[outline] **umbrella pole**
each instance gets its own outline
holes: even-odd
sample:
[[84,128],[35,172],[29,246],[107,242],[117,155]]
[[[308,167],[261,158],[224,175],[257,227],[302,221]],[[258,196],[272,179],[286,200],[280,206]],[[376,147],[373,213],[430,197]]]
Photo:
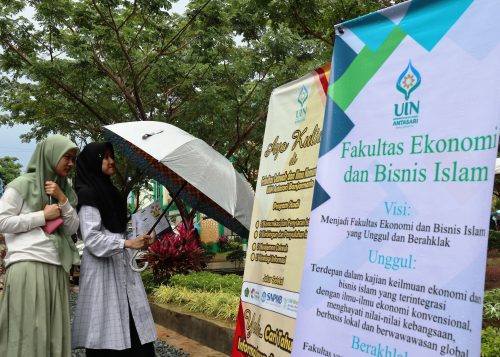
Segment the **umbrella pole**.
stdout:
[[[172,198],[171,202],[169,203],[157,219],[156,221],[146,234],[150,235],[158,224],[162,218],[167,212],[173,203],[175,198],[177,197],[187,184],[187,180],[178,190]],[[136,260],[139,254],[141,258],[144,253],[145,252],[141,252],[137,249],[130,259],[129,265],[133,271],[140,272],[144,271],[148,267],[149,263],[147,261],[142,267],[138,267]],[[170,223],[168,219],[166,219],[171,229],[173,230]]]
[[[147,233],[148,235],[151,234],[162,218],[167,212],[174,202],[174,201],[187,184],[187,181],[184,182],[184,183],[178,190],[172,198],[171,202],[169,203],[157,219],[156,221]],[[167,221],[171,229],[172,229],[170,222],[169,222],[167,218]]]

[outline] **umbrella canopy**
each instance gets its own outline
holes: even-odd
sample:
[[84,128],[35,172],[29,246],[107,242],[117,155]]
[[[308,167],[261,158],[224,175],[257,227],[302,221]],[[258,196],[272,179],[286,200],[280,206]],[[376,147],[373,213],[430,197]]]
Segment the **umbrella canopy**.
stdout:
[[193,208],[216,220],[242,237],[247,237],[250,224],[254,193],[249,183],[234,168],[230,161],[203,141],[172,125],[163,122],[151,121],[140,121],[136,122],[127,122],[105,126],[105,137],[112,142],[115,148],[123,153],[139,166],[142,171],[162,184],[173,194],[185,185],[178,196],[190,204]]

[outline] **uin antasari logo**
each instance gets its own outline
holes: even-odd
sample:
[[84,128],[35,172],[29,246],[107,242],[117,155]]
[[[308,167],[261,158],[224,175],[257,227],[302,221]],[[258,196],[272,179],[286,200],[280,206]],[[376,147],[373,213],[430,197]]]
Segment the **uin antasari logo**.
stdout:
[[297,98],[297,102],[299,103],[300,107],[300,109],[296,111],[295,122],[296,123],[300,122],[305,120],[306,113],[307,111],[305,107],[305,105],[309,97],[309,91],[306,86],[303,85],[300,90],[299,94]]
[[393,126],[398,128],[409,127],[413,126],[418,123],[420,106],[420,100],[410,100],[410,97],[415,90],[420,86],[422,78],[419,72],[412,64],[411,59],[408,65],[398,78],[396,85],[397,90],[403,94],[405,98],[405,102],[398,104],[394,104],[394,111]]

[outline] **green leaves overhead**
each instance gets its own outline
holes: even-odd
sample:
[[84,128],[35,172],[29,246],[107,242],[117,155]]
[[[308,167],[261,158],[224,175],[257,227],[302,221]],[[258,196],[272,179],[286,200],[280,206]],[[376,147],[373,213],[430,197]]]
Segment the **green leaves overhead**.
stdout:
[[[261,0],[190,0],[183,15],[171,12],[173,0],[0,0],[0,104],[3,114],[0,118],[0,125],[21,123],[30,124],[34,130],[25,134],[25,139],[41,139],[54,132],[65,134],[82,143],[102,139],[102,125],[134,120],[157,120],[171,123],[203,139],[233,161],[238,170],[255,184],[269,97],[274,88],[298,77],[331,60],[333,25],[342,18],[349,19],[386,5],[391,1]],[[119,169],[120,184],[125,194],[141,178],[132,166],[124,163]]]

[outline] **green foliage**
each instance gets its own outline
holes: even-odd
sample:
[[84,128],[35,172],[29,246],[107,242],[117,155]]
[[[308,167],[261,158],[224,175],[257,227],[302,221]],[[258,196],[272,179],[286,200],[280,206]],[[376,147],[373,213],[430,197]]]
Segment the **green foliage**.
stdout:
[[230,240],[228,236],[222,235],[223,236],[219,236],[218,240],[217,244],[218,243],[220,250],[220,252],[225,252],[229,250],[229,246]]
[[500,322],[500,289],[494,289],[485,292],[484,296],[483,313],[483,320],[490,322]]
[[22,166],[18,161],[20,160],[15,157],[6,156],[4,157],[0,157],[0,179],[1,177],[5,185],[6,185],[16,178],[21,174],[21,170]]
[[494,195],[492,201],[491,211],[495,211],[500,210],[500,175],[495,175],[494,188]]
[[238,267],[241,266],[247,254],[242,250],[242,243],[234,239],[234,237],[220,236],[218,240],[218,244],[221,252],[229,252],[226,256],[226,260],[235,263]]
[[241,265],[246,257],[246,252],[241,249],[238,249],[231,252],[226,256],[226,260],[227,260],[236,264],[239,266]]
[[202,243],[203,248],[207,253],[215,255],[216,253],[220,251],[219,243],[217,242],[209,242],[207,243]]
[[241,292],[242,282],[242,277],[234,274],[223,275],[207,272],[198,272],[190,274],[182,275],[180,274],[172,276],[169,282],[169,286],[178,287],[182,287],[192,291],[217,292],[222,292],[239,296]]
[[[256,180],[269,97],[274,88],[297,78],[330,61],[333,43],[333,25],[392,4],[392,0],[348,0],[332,2],[327,0],[248,1],[244,0],[190,0],[185,15],[171,13],[171,1],[161,0],[136,1],[116,0],[54,0],[50,1],[0,0],[0,71],[1,125],[23,123],[31,125],[32,130],[23,136],[25,140],[43,138],[53,132],[64,134],[81,143],[102,139],[102,126],[123,121],[140,120],[155,120],[169,122],[206,141],[225,156],[232,159],[236,168],[254,185]],[[126,195],[142,178],[141,171],[126,163],[119,166],[117,178],[119,186]],[[33,19],[22,15],[29,5],[34,13]]]
[[216,254],[216,252],[212,250],[207,250],[206,246],[203,245],[203,246],[205,250],[204,254],[206,258],[207,263],[208,262],[213,259]]
[[500,328],[496,327],[488,327],[482,330],[481,339],[482,340],[481,347],[481,357],[496,357],[500,356]]
[[488,249],[500,249],[500,231],[490,230],[489,233],[488,245]]
[[231,251],[241,249],[243,243],[235,241],[230,241],[228,244],[228,250]]
[[237,250],[241,248],[241,242],[237,241],[234,236],[232,237],[223,235],[218,238],[218,242],[217,242],[220,249],[220,252],[225,252],[230,251]]
[[147,269],[142,272],[141,273],[141,278],[143,282],[144,286],[145,289],[148,294],[150,293],[159,286],[155,280],[153,273],[150,269]]
[[162,285],[152,293],[153,302],[162,303],[172,303],[181,305],[191,311],[205,314],[211,317],[228,320],[235,321],[237,317],[239,302],[239,297],[231,293],[219,292],[214,292],[192,291],[184,287],[175,287]]

